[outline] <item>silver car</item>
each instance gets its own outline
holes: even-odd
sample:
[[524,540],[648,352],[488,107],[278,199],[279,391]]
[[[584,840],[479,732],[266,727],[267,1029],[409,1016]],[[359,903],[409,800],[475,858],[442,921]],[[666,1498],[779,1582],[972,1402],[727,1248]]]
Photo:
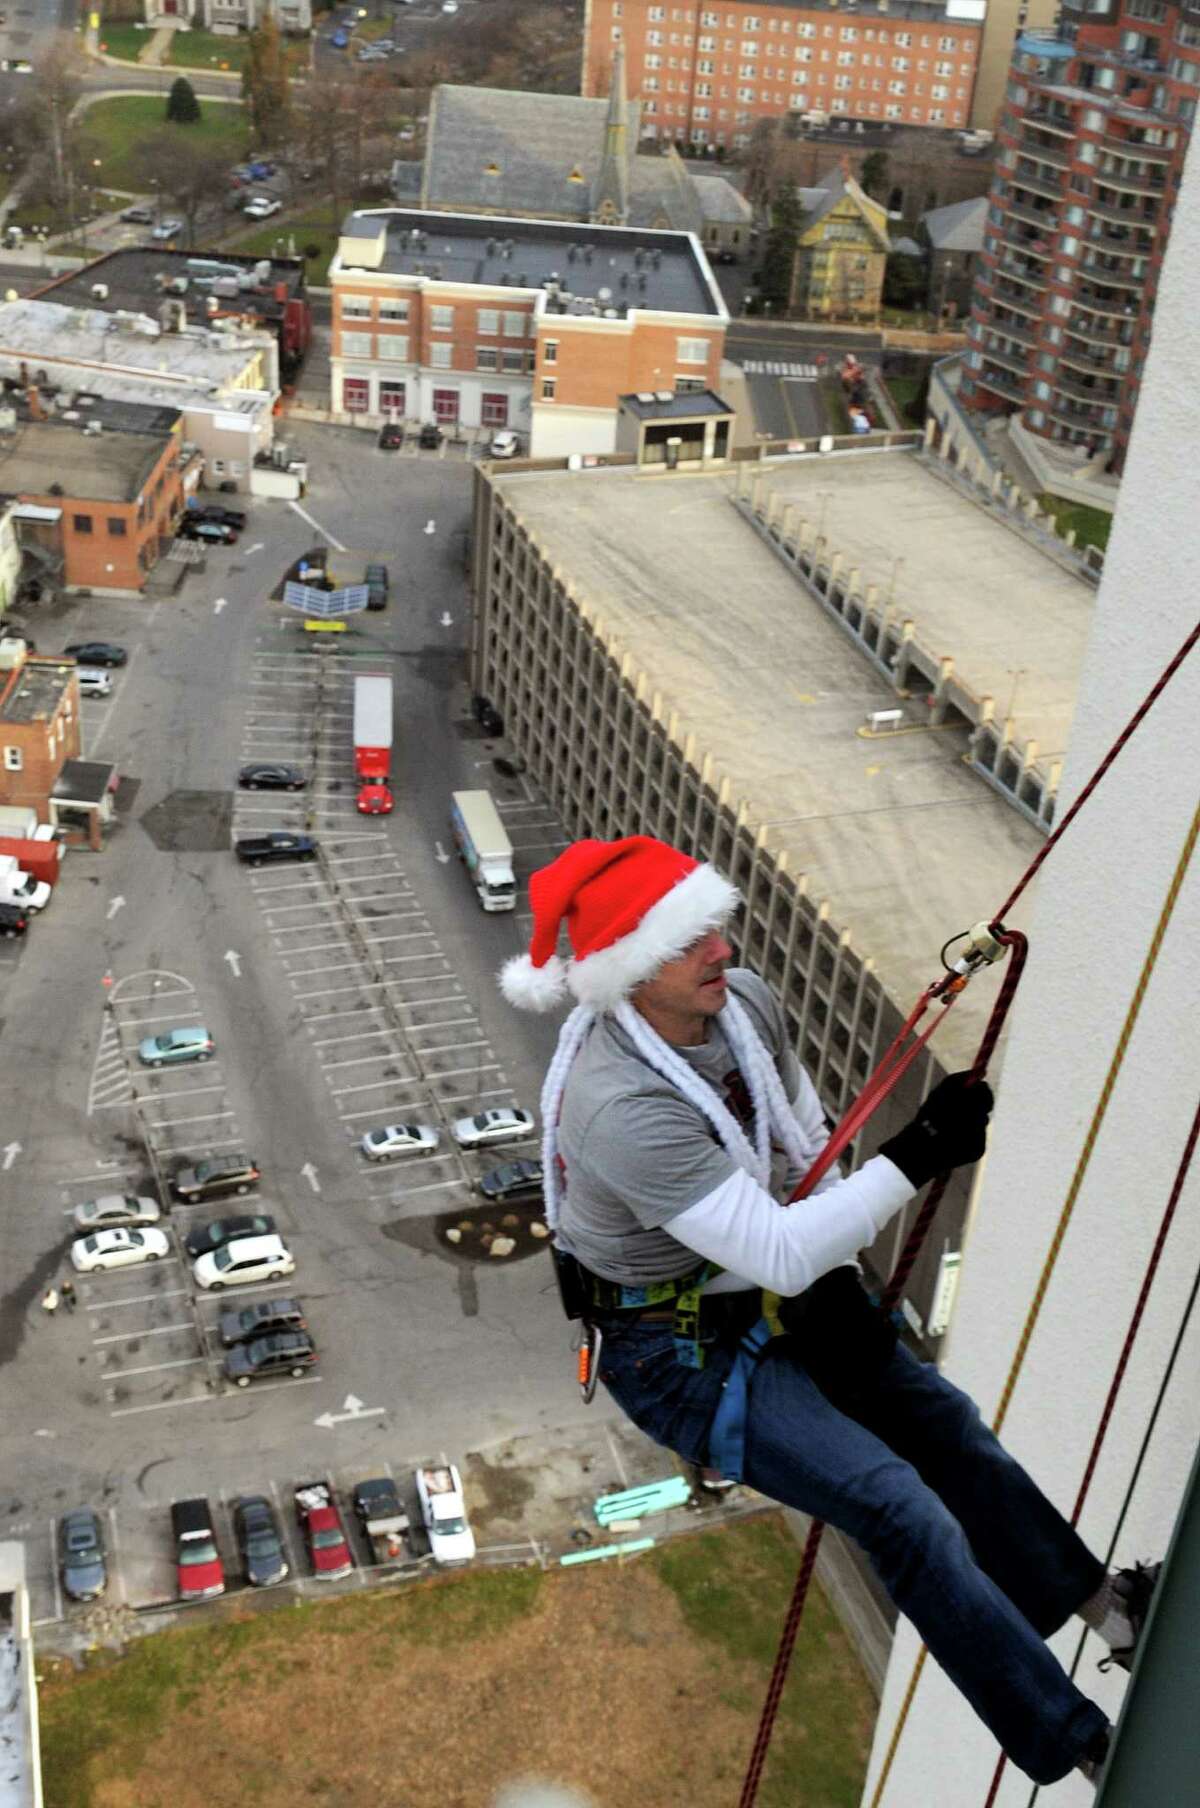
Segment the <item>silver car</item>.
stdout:
[[161,1217],[161,1208],[151,1197],[122,1194],[106,1194],[75,1206],[73,1217],[74,1224],[82,1233],[104,1229],[157,1224]]

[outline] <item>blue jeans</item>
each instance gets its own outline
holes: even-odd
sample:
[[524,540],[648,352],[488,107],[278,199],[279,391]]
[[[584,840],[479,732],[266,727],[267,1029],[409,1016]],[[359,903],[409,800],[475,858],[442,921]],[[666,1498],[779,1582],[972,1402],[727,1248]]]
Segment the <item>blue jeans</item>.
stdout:
[[[1104,1581],[1104,1567],[982,1422],[973,1401],[899,1345],[878,1374],[837,1407],[818,1388],[785,1338],[770,1343],[751,1382],[743,1477],[755,1490],[840,1528],[861,1545],[890,1595],[1014,1763],[1037,1783],[1049,1784],[1069,1774],[1107,1722],[1104,1712],[1080,1693],[1044,1642]],[[717,1335],[699,1371],[678,1363],[669,1323],[631,1323],[617,1314],[598,1314],[604,1337],[600,1375],[612,1397],[645,1434],[694,1463],[708,1460],[707,1431],[732,1362],[733,1343]]]

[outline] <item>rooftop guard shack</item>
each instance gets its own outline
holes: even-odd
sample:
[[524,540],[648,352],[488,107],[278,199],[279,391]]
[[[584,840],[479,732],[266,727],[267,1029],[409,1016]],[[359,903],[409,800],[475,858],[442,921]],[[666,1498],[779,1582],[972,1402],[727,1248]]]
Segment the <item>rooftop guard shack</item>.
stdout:
[[686,465],[699,469],[728,458],[735,413],[714,390],[707,389],[692,393],[667,391],[641,392],[618,397],[616,453],[633,455],[638,466],[649,467],[659,465],[671,469]]

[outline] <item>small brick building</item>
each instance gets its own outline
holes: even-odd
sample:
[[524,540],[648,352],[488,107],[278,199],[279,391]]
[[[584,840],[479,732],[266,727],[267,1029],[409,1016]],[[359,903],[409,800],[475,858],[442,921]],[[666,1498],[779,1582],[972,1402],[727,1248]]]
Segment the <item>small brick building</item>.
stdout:
[[21,413],[11,406],[0,419],[0,492],[37,507],[43,535],[49,534],[61,559],[61,584],[68,590],[109,590],[137,594],[170,542],[184,503],[181,475],[181,414],[175,409],[92,398],[87,408],[49,416],[32,388],[21,400]]
[[11,655],[12,664],[0,664],[0,804],[27,806],[36,810],[40,821],[51,820],[47,802],[66,761],[79,757],[81,747],[79,695],[75,660],[18,653]]

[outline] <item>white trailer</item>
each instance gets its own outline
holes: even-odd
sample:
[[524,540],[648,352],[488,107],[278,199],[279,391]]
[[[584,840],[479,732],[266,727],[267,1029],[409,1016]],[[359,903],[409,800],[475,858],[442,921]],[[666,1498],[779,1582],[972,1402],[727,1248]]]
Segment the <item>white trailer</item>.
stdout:
[[468,1562],[474,1557],[476,1548],[474,1536],[468,1524],[460,1475],[455,1464],[444,1462],[416,1470],[416,1485],[422,1519],[435,1562],[444,1566]]
[[458,850],[471,877],[483,909],[489,912],[515,909],[516,885],[512,864],[513,849],[493,800],[487,791],[457,791],[452,794],[451,827]]

